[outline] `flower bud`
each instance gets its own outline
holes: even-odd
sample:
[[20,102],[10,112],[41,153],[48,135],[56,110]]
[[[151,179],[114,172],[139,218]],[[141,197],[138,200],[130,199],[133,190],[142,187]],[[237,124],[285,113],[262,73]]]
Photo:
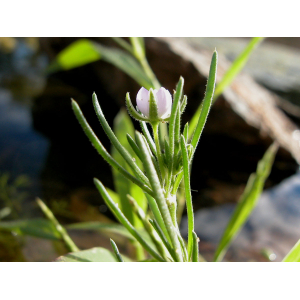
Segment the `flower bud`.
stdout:
[[[155,98],[157,109],[157,117],[160,119],[165,119],[169,117],[171,113],[172,103],[172,97],[169,91],[162,87],[158,90],[152,90],[153,93]],[[150,116],[150,91],[149,91],[143,87],[142,87],[137,94],[136,100],[138,109],[145,117],[149,118]]]

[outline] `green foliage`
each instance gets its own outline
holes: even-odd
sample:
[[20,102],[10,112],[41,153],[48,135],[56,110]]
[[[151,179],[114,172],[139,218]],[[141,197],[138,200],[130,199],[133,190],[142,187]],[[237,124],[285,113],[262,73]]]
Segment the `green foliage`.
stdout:
[[265,181],[269,175],[271,170],[274,159],[278,148],[278,144],[272,144],[268,149],[258,164],[256,173],[251,174],[246,187],[225,230],[217,249],[215,253],[214,261],[221,261],[223,258],[228,248],[243,226],[247,220],[249,216],[255,207],[262,192]]
[[300,262],[300,240],[298,240],[298,241],[290,251],[285,257],[283,260],[283,262]]
[[[72,253],[70,253],[64,256],[59,257],[56,261],[57,262],[118,262],[118,261],[114,253],[104,248],[99,247],[95,247],[90,249]],[[130,262],[131,260],[125,256],[123,254],[122,256],[125,262]]]
[[29,220],[6,221],[4,221],[0,222],[0,228],[1,230],[12,231],[20,235],[27,235],[41,238],[54,240],[58,240],[60,239],[60,235],[53,224],[49,221],[44,219],[31,219]]
[[[255,48],[259,45],[259,43],[263,41],[264,38],[256,37],[254,37],[249,43],[242,53],[238,56],[224,75],[220,82],[216,85],[214,96],[212,100],[212,103],[214,103],[218,97],[222,94],[226,87],[228,87],[240,72],[247,62]],[[190,122],[190,135],[191,137],[195,129],[201,113],[202,109],[202,103],[201,103],[192,118]]]
[[[120,199],[121,204],[120,208],[128,220],[136,227],[141,227],[142,225],[141,221],[133,213],[130,205],[128,201],[127,194],[133,195],[131,196],[136,199],[139,206],[146,212],[147,207],[147,203],[146,198],[142,190],[137,186],[130,181],[117,171],[113,169],[113,174],[115,187]],[[121,145],[126,149],[139,168],[142,169],[142,165],[135,153],[132,149],[128,142],[127,138],[127,134],[134,136],[134,128],[131,120],[125,110],[121,110],[115,118],[114,121],[114,132]],[[112,151],[112,157],[123,167],[129,172],[131,172],[130,169],[124,160],[121,154],[113,146]]]
[[55,72],[63,70],[68,70],[88,64],[96,61],[100,59],[112,64],[134,79],[142,86],[148,89],[153,86],[152,84],[135,58],[131,55],[122,50],[112,47],[103,46],[98,43],[91,41],[87,39],[81,39],[74,42],[67,47],[58,54],[55,60],[48,68],[48,72]]

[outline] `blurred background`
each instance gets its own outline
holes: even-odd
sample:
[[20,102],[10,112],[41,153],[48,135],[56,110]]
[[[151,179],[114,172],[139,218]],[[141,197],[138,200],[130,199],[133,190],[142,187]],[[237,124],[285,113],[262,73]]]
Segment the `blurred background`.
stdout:
[[[71,96],[77,101],[91,126],[106,148],[111,148],[93,110],[91,96],[96,91],[107,121],[112,125],[117,114],[125,108],[125,93],[130,92],[133,101],[140,86],[130,77],[106,61],[100,60],[68,70],[53,70],[52,66],[58,53],[80,38],[7,38],[0,38],[0,261],[50,261],[67,252],[63,244],[55,240],[48,240],[16,230],[7,223],[44,217],[35,203],[36,196],[44,200],[62,224],[90,221],[110,222],[113,218],[93,184],[93,177],[99,178],[104,185],[114,190],[113,179],[110,167],[96,152],[84,134],[73,114],[70,101]],[[205,258],[212,259],[213,252],[235,205],[244,188],[250,174],[256,170],[257,163],[268,147],[276,137],[268,135],[252,125],[233,109],[227,99],[221,96],[213,106],[198,149],[196,153],[192,171],[193,202],[196,215],[196,229],[201,241],[199,247]],[[227,254],[226,259],[230,261],[256,261],[281,260],[300,237],[300,187],[299,162],[294,154],[281,146],[276,157],[273,168],[258,206]],[[267,38],[255,50],[243,71],[250,76],[276,99],[276,105],[291,123],[299,127],[300,119],[300,38]],[[148,62],[162,85],[172,92],[181,74],[185,79],[185,93],[188,97],[188,104],[183,119],[184,124],[190,119],[203,98],[207,78],[192,61],[174,50],[165,39],[145,38]],[[184,38],[177,41],[197,51],[207,51],[211,54],[214,48],[231,63],[249,42],[249,38]],[[97,246],[110,248],[108,235],[100,232],[77,230],[71,229],[70,234],[79,248],[86,249]],[[97,42],[108,47],[119,47],[109,38],[92,38]],[[300,143],[300,130],[294,130],[290,138]],[[184,216],[181,227],[183,233],[188,232]],[[139,130],[138,122],[134,122],[135,128]]]

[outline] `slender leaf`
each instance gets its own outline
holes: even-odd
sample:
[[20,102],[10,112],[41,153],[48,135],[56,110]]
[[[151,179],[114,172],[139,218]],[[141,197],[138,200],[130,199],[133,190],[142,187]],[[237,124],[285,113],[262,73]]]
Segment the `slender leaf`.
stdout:
[[117,246],[115,242],[111,239],[110,238],[110,242],[113,249],[115,255],[118,262],[124,262],[120,254]]
[[[235,60],[227,71],[224,75],[220,82],[217,84],[212,102],[213,103],[215,102],[218,97],[222,94],[225,88],[229,86],[245,65],[250,57],[250,56],[254,49],[258,46],[260,42],[262,42],[264,38],[256,37],[254,37],[243,51]],[[190,138],[193,133],[195,128],[196,128],[197,122],[201,113],[202,107],[202,103],[201,103],[192,118],[190,122]]]
[[76,117],[82,128],[94,147],[97,151],[112,167],[117,169],[122,175],[126,177],[141,188],[150,195],[154,196],[153,195],[153,193],[150,188],[143,183],[143,182],[136,178],[132,175],[116,162],[106,150],[91,128],[83,115],[81,110],[77,103],[72,98],[72,107]]
[[283,262],[300,262],[300,238],[298,241],[293,247],[290,251],[285,257],[283,260]]
[[101,59],[113,65],[121,70],[147,89],[151,88],[153,86],[151,81],[145,73],[143,69],[138,62],[132,55],[127,53],[127,52],[117,48],[104,46],[87,39],[80,39],[71,44],[59,53],[53,63],[49,66],[48,71],[50,72],[54,72],[62,70],[67,70],[91,63]]
[[183,135],[181,135],[181,144],[182,158],[183,166],[184,180],[185,194],[187,211],[188,221],[188,257],[190,261],[192,255],[193,249],[193,243],[194,219],[193,208],[191,192],[190,185],[190,178],[189,163],[189,159],[187,150],[185,142]]
[[[122,155],[117,157],[120,158],[119,163],[121,162],[123,158],[130,167],[136,176],[146,184],[149,185],[149,182],[147,178],[137,165],[134,158],[130,154],[127,150],[120,142],[106,120],[99,103],[97,97],[95,93],[93,93],[93,103],[96,114],[104,130],[115,149]],[[121,119],[120,123],[126,123],[127,127],[131,127],[132,128],[131,132],[133,132],[133,126],[130,119],[125,112],[121,112],[121,117],[117,116],[117,121]],[[123,135],[127,133],[123,131],[119,138],[125,136]],[[125,138],[124,141],[127,145],[127,141]],[[126,117],[126,122],[125,120]]]
[[[57,258],[56,262],[117,262],[116,256],[110,251],[104,248],[99,247],[95,247],[90,249],[68,254]],[[125,262],[129,262],[131,261],[128,257],[124,256],[123,257]]]
[[49,220],[43,219],[32,219],[28,220],[6,221],[1,221],[0,224],[0,230],[13,231],[21,235],[27,235],[41,238],[54,240],[58,240],[60,239],[60,235],[53,224]]
[[221,261],[223,258],[228,248],[243,226],[247,220],[249,216],[255,207],[262,192],[264,185],[265,181],[269,175],[271,170],[274,159],[278,148],[278,144],[272,144],[268,149],[258,164],[256,173],[251,174],[246,187],[240,199],[219,243],[217,250],[216,249],[214,260],[217,261]]
[[199,251],[198,246],[199,240],[195,232],[193,230],[193,245],[192,258],[192,262],[198,262],[199,260]]
[[253,37],[249,43],[243,51],[234,61],[222,78],[222,79],[217,85],[215,90],[214,101],[220,96],[225,89],[225,88],[229,86],[244,67],[248,60],[249,60],[250,56],[257,46],[262,42],[264,38],[262,37]]
[[[209,74],[205,95],[203,102],[202,108],[198,121],[197,125],[193,134],[193,136],[191,142],[191,144],[195,150],[200,139],[204,126],[206,122],[211,105],[214,93],[216,79],[217,67],[217,51],[214,51],[212,58]],[[193,131],[192,125],[192,120],[189,128],[191,133],[192,129]]]
[[152,248],[142,237],[138,232],[132,225],[113,201],[110,197],[102,183],[97,179],[95,177],[94,182],[97,188],[101,194],[105,202],[110,209],[114,214],[115,216],[119,221],[132,235],[144,248],[145,250],[149,252],[149,254],[159,261],[164,261]]
[[[134,184],[117,171],[113,169],[114,184],[117,192],[120,198],[121,204],[120,208],[121,210],[129,221],[135,227],[142,227],[142,223],[140,221],[132,212],[131,207],[128,201],[127,194],[132,195],[138,202],[138,204],[145,212],[147,208],[147,203],[146,198],[142,190],[138,186]],[[138,159],[135,153],[131,148],[128,142],[127,138],[127,134],[133,135],[135,131],[134,132],[134,127],[129,116],[125,111],[126,110],[121,110],[115,118],[114,121],[114,126],[113,126],[115,135],[119,143],[127,152],[130,158],[135,160],[135,164],[141,171],[142,167],[142,163]],[[120,152],[114,146],[112,149],[112,157],[125,169],[129,172],[131,171],[124,161],[124,160]]]

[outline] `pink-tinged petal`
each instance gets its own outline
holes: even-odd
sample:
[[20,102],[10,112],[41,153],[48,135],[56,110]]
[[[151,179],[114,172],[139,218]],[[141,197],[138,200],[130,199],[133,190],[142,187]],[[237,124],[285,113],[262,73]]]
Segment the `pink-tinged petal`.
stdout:
[[172,102],[172,97],[169,91],[162,87],[156,92],[156,97],[158,109],[158,117],[164,119],[162,118],[166,118],[171,114]]
[[138,91],[136,98],[136,101],[138,109],[142,112],[142,114],[146,116],[147,117],[149,117],[149,91],[143,87]]

